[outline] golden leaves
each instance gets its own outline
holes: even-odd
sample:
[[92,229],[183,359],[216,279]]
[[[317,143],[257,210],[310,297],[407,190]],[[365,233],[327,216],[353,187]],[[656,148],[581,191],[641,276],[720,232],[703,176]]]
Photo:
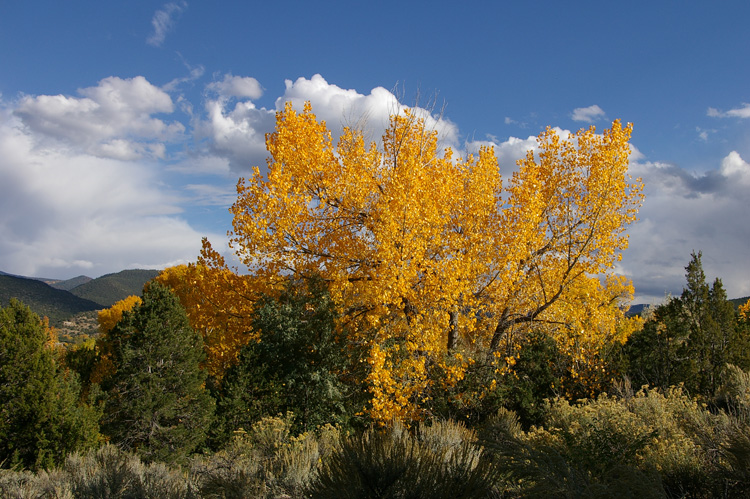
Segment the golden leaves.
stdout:
[[202,335],[207,356],[205,366],[210,375],[221,379],[226,369],[235,362],[241,348],[257,337],[252,333],[251,324],[253,307],[259,293],[269,291],[268,287],[246,275],[239,275],[228,268],[220,254],[213,250],[208,241],[204,240],[201,255],[197,263],[167,268],[156,277],[157,281],[170,287],[177,296],[186,311],[192,328]]
[[[551,127],[538,136],[539,152],[529,151],[507,186],[503,186],[493,149],[485,147],[465,158],[455,158],[451,150],[438,151],[437,134],[411,111],[392,116],[380,144],[366,144],[361,132],[346,128],[335,147],[325,123],[317,120],[308,102],[300,113],[288,103],[276,116],[276,131],[265,138],[270,156],[266,178],[256,169],[251,177],[238,182],[230,244],[253,275],[243,279],[229,271],[219,256],[206,249],[203,263],[185,269],[175,285],[194,323],[208,338],[217,329],[212,363],[222,367],[246,338],[247,322],[233,317],[245,315],[255,293],[274,289],[283,277],[308,278],[321,274],[342,314],[342,327],[351,341],[368,349],[368,382],[372,396],[370,415],[383,422],[394,417],[418,417],[420,403],[431,382],[425,367],[434,362],[444,367],[448,346],[463,344],[472,352],[497,352],[500,344],[515,344],[506,336],[532,322],[563,323],[578,336],[582,330],[591,337],[589,350],[599,348],[600,338],[616,337],[619,312],[600,303],[627,283],[610,281],[600,286],[597,276],[608,276],[627,242],[623,229],[634,220],[643,196],[642,183],[627,176],[631,126],[622,127],[618,120],[600,135],[591,128],[563,138]],[[459,380],[469,359],[451,364],[449,379]]]

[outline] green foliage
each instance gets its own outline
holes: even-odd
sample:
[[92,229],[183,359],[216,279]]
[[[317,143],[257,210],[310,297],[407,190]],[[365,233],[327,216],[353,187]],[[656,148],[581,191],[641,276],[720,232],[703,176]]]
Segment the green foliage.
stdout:
[[193,485],[178,469],[170,469],[162,463],[145,464],[133,454],[124,452],[116,446],[106,445],[96,451],[83,456],[75,454],[68,458],[63,469],[65,471],[73,497],[130,498],[165,497],[178,499],[198,497]]
[[487,452],[496,458],[501,470],[509,474],[511,479],[505,482],[505,492],[511,496],[530,497],[711,497],[722,496],[729,490],[739,491],[731,477],[734,471],[727,468],[728,445],[737,452],[737,463],[744,463],[744,437],[740,434],[733,445],[731,437],[737,434],[726,414],[712,414],[677,388],[663,393],[657,390],[646,390],[633,394],[624,389],[625,398],[615,398],[605,395],[573,405],[560,398],[552,402],[544,427],[535,427],[526,432],[521,431],[517,418],[513,413],[502,411],[487,423],[480,433]]
[[[556,397],[562,382],[563,369],[555,341],[543,332],[531,331],[524,339],[520,352],[512,371],[502,375],[498,374],[498,365],[494,358],[487,360],[480,359],[469,366],[463,379],[454,385],[442,390],[434,390],[431,394],[430,411],[433,416],[439,419],[455,419],[473,426],[480,425],[495,414],[501,408],[509,409],[518,414],[524,427],[542,423],[546,408],[545,399]],[[433,372],[433,376],[440,376],[439,372]],[[432,368],[437,371],[437,365]]]
[[108,394],[102,430],[122,449],[135,451],[147,461],[157,460],[165,462],[181,461],[204,443],[207,431],[213,416],[214,402],[205,389],[206,374],[198,366],[205,357],[201,336],[193,331],[179,302],[169,289],[157,283],[151,283],[144,292],[142,304],[124,314],[122,319],[110,333],[116,370],[109,383],[104,387]]
[[686,269],[687,286],[679,298],[672,298],[656,308],[646,322],[642,330],[631,335],[625,348],[629,363],[629,374],[634,383],[664,388],[682,383],[690,393],[702,396],[705,401],[713,398],[722,382],[724,368],[729,362],[745,369],[750,368],[750,336],[739,320],[734,306],[727,298],[721,280],[717,279],[709,287],[702,268],[701,255],[693,253],[691,260]]
[[162,463],[143,464],[134,454],[126,453],[113,445],[105,445],[99,449],[82,455],[72,453],[61,468],[47,472],[43,471],[36,474],[25,472],[0,472],[0,497],[69,499],[76,498],[122,498],[126,499],[157,498],[184,499],[198,498],[197,488],[188,476],[178,469],[170,468]]
[[75,376],[59,368],[48,345],[49,335],[38,316],[27,307],[13,298],[7,308],[0,308],[0,467],[46,468],[62,461],[69,452],[90,447],[98,441],[98,414],[93,408],[79,403],[79,387]]
[[345,348],[337,341],[335,333],[335,311],[322,282],[291,282],[279,298],[266,297],[259,301],[252,328],[259,333],[260,339],[247,345],[241,352],[238,363],[228,370],[222,382],[218,403],[219,421],[216,442],[220,447],[237,428],[247,428],[262,417],[294,411],[295,417],[295,432],[308,431],[326,423],[345,424],[353,411],[347,399],[350,389],[339,379],[347,361]]
[[687,355],[687,332],[680,327],[679,320],[680,305],[678,301],[671,299],[666,303],[659,306],[651,312],[642,329],[632,334],[623,348],[628,361],[628,374],[633,383],[637,386],[647,385],[653,387],[664,389],[678,384],[684,380],[684,370],[681,364]]
[[498,477],[491,462],[483,458],[482,450],[475,443],[476,437],[473,431],[466,429],[462,424],[451,422],[436,422],[431,426],[421,425],[414,436],[397,423],[387,429],[371,429],[357,435],[343,438],[341,444],[323,463],[318,477],[308,491],[310,497],[339,499],[373,497],[392,498],[467,498],[490,497]]

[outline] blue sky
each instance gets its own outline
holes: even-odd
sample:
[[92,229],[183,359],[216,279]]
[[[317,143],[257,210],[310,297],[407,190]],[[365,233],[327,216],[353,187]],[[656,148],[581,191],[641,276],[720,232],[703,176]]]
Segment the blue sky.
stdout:
[[601,130],[617,118],[634,123],[632,171],[645,179],[647,197],[619,270],[634,280],[638,301],[655,301],[681,291],[691,250],[701,250],[708,278],[721,277],[731,296],[750,296],[750,55],[750,3],[742,1],[713,2],[377,2],[165,2],[32,1],[0,3],[0,271],[62,279],[82,274],[93,276],[135,267],[159,268],[196,259],[202,235],[221,247],[231,220],[226,208],[233,202],[236,179],[264,161],[263,135],[273,127],[273,113],[287,100],[312,102],[314,111],[335,129],[366,114],[374,137],[398,98],[403,105],[424,104],[434,97],[444,112],[438,124],[445,143],[462,152],[488,142],[494,144],[506,175],[544,126],[573,130],[595,124]]

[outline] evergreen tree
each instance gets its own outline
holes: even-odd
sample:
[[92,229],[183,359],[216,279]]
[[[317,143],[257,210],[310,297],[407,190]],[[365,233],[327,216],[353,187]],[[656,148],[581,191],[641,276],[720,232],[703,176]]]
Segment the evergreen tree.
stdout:
[[320,281],[313,280],[308,282],[290,282],[286,290],[277,298],[265,297],[258,304],[252,328],[259,333],[260,339],[245,346],[241,352],[238,363],[228,370],[221,386],[218,407],[220,418],[217,445],[221,444],[238,428],[248,428],[261,417],[292,411],[295,417],[294,431],[305,431],[326,423],[345,423],[348,416],[347,388],[339,377],[346,364],[346,352],[335,336],[335,311],[324,284]]
[[147,461],[156,460],[170,462],[181,460],[203,444],[213,415],[214,403],[205,388],[206,373],[199,368],[205,357],[201,336],[191,328],[184,310],[169,288],[157,283],[151,283],[144,292],[142,303],[125,314],[110,333],[116,370],[110,381],[103,428],[113,441],[124,450],[136,451]]
[[684,380],[685,371],[682,365],[689,357],[687,351],[687,332],[682,327],[680,319],[680,301],[669,297],[667,302],[652,309],[647,310],[644,315],[646,320],[641,331],[632,334],[624,347],[625,356],[628,360],[628,373],[633,385],[637,387],[648,385],[652,387],[664,389],[677,384]]
[[12,299],[7,308],[0,308],[0,467],[48,468],[60,463],[68,453],[85,449],[94,445],[98,440],[98,414],[96,410],[79,402],[79,386],[74,375],[61,369],[57,362],[49,344],[50,334],[40,318],[17,300]]
[[691,254],[691,260],[686,268],[686,285],[680,297],[671,299],[656,308],[645,324],[643,330],[632,335],[626,346],[630,364],[629,372],[636,385],[645,384],[662,388],[683,382],[690,393],[709,398],[713,397],[721,383],[722,374],[727,364],[734,364],[744,369],[750,367],[750,342],[744,328],[740,327],[739,319],[733,305],[727,298],[722,282],[717,277],[711,286],[706,281],[699,252]]

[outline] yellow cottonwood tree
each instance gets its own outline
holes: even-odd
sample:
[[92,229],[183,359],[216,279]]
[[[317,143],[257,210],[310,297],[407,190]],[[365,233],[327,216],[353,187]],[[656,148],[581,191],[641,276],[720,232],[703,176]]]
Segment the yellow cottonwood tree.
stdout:
[[329,282],[331,293],[342,314],[342,330],[368,351],[368,381],[372,397],[371,415],[377,420],[417,417],[429,381],[428,366],[451,355],[455,379],[460,379],[468,355],[498,353],[510,334],[533,321],[561,322],[580,319],[572,309],[557,310],[566,297],[586,286],[594,304],[608,286],[591,286],[591,279],[609,273],[627,243],[624,228],[634,220],[642,198],[642,184],[627,175],[630,128],[616,122],[600,136],[591,128],[566,138],[549,128],[539,136],[539,153],[530,152],[504,188],[492,147],[480,149],[477,155],[456,158],[450,149],[438,151],[436,134],[411,110],[392,116],[381,145],[366,144],[360,131],[345,129],[335,148],[325,123],[317,120],[309,104],[299,113],[289,103],[277,116],[276,132],[267,136],[268,172],[265,178],[257,167],[251,178],[238,182],[238,199],[231,209],[234,216],[230,244],[257,280],[271,286],[287,275],[304,278],[320,275]]
[[263,283],[255,282],[250,275],[239,275],[228,268],[222,256],[212,249],[208,241],[204,240],[201,255],[196,263],[167,268],[158,275],[155,280],[170,287],[176,295],[185,309],[192,328],[202,335],[206,352],[205,366],[208,373],[218,379],[222,378],[226,369],[234,363],[242,347],[252,340],[257,338],[251,330],[252,310],[259,292],[269,292],[270,288],[261,286]]

